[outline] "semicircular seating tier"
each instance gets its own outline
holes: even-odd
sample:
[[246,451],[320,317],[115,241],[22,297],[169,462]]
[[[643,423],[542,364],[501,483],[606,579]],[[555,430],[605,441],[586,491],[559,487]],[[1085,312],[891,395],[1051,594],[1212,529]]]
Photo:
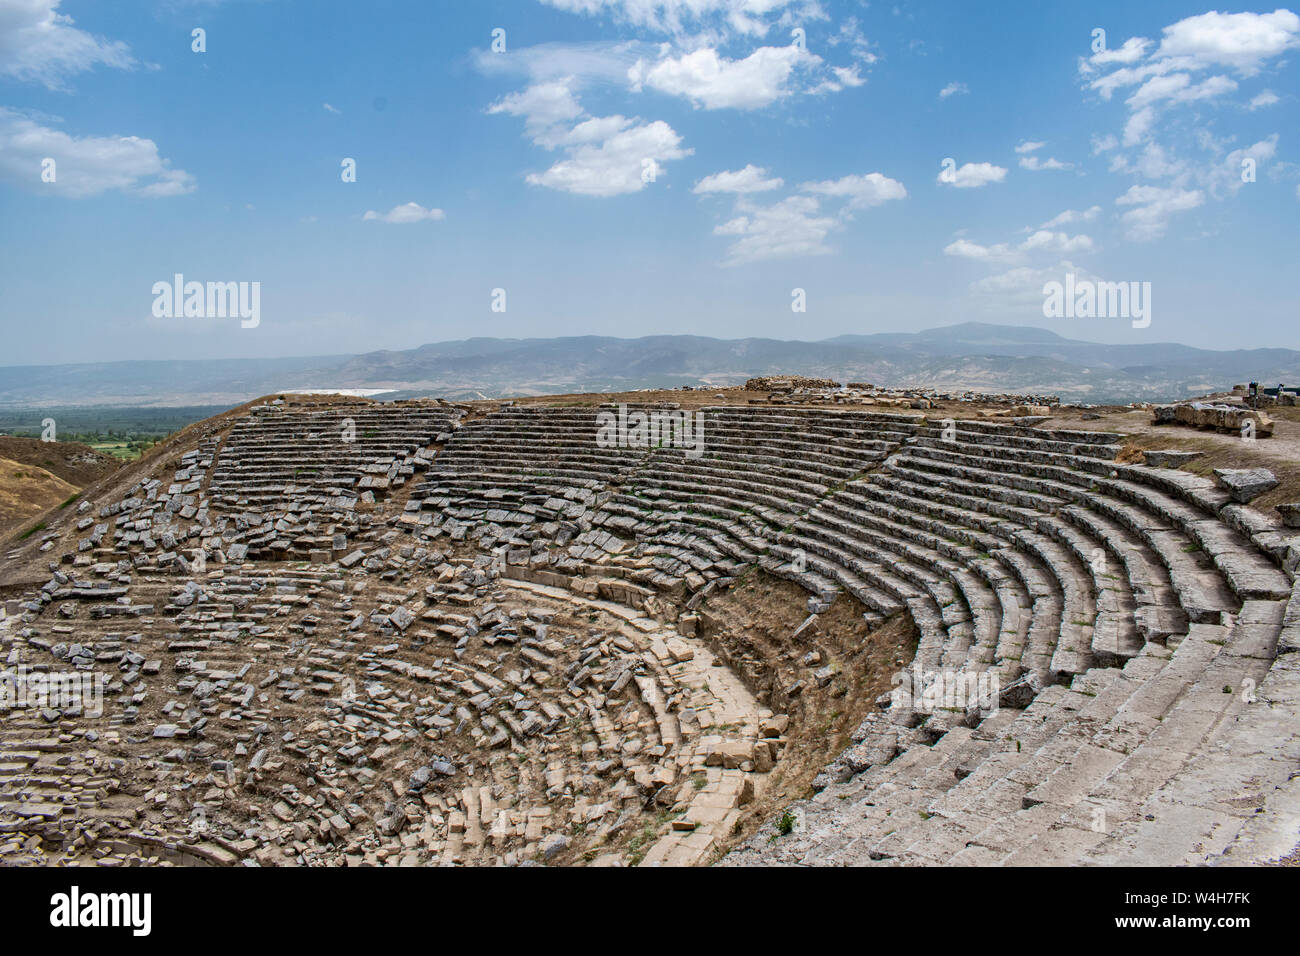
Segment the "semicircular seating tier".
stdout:
[[944,424],[900,414],[722,407],[704,410],[703,454],[676,447],[602,449],[596,442],[598,409],[510,407],[460,429],[411,496],[425,536],[471,538],[538,579],[638,602],[657,595],[684,609],[755,565],[802,585],[816,611],[843,590],[880,616],[907,610],[921,635],[913,675],[997,674],[1001,707],[958,710],[893,707],[858,730],[857,744],[818,781],[826,788],[803,808],[799,832],[777,843],[757,840],[731,856],[730,862],[953,862],[1182,861],[1197,856],[1188,844],[1156,838],[1162,826],[1177,834],[1201,813],[1215,816],[1221,850],[1249,817],[1221,804],[1249,776],[1264,791],[1284,768],[1263,758],[1216,782],[1212,810],[1194,803],[1150,821],[1149,807],[1169,796],[1212,751],[1223,756],[1228,736],[1249,737],[1260,689],[1294,688],[1290,670],[1273,663],[1299,643],[1300,601],[1292,588],[1299,541],[1275,520],[1236,503],[1207,477],[1117,462],[1121,435],[975,421]]
[[[656,635],[756,570],[796,583],[817,615],[845,594],[862,604],[864,635],[889,616],[905,616],[916,626],[917,652],[906,673],[912,693],[883,700],[793,811],[798,824],[778,840],[763,830],[726,857],[726,864],[1195,863],[1265,859],[1278,840],[1275,815],[1255,812],[1283,799],[1300,753],[1300,593],[1295,586],[1300,537],[1195,473],[1118,462],[1120,434],[865,411],[719,406],[699,410],[693,441],[604,442],[601,424],[616,406],[507,405],[484,415],[437,403],[262,404],[232,420],[203,423],[175,459],[158,460],[123,494],[70,508],[29,545],[71,566],[23,602],[16,661],[60,651],[78,661],[76,634],[96,634],[93,653],[126,674],[116,685],[124,710],[113,718],[126,734],[148,695],[134,688],[161,665],[136,652],[136,622],[158,619],[171,628],[164,647],[193,702],[176,707],[186,726],[278,694],[276,706],[295,707],[307,693],[333,698],[349,667],[416,684],[448,684],[446,707],[415,711],[432,738],[446,722],[472,727],[487,747],[513,746],[576,717],[597,727],[591,748],[603,754],[623,734],[597,709],[543,709],[490,722],[476,704],[514,694],[508,678],[450,660],[447,677],[395,651],[399,637],[463,642],[481,626],[523,649],[518,676],[555,670],[557,687],[593,671],[600,653],[645,658],[636,633],[585,645],[571,663],[543,627],[568,595],[575,609],[630,607],[631,620]],[[18,809],[98,806],[101,781],[121,769],[100,756],[69,762],[57,737],[48,753],[23,743],[40,725],[30,716],[0,742],[24,758],[0,763],[27,779],[56,766],[84,781],[57,798],[57,774]],[[685,732],[654,685],[624,715],[661,747]],[[513,619],[495,605],[500,577],[531,585],[551,608]],[[320,754],[328,773],[352,773],[349,755],[285,738],[290,754]],[[253,686],[245,641],[283,659]],[[331,841],[362,822],[310,807]],[[973,699],[933,704],[935,682],[982,688]],[[383,711],[385,698],[335,718],[350,730]],[[448,813],[489,816],[477,789]],[[270,739],[265,720],[237,743],[245,754]],[[609,686],[632,687],[633,669],[608,665]],[[669,680],[670,657],[641,674]],[[368,627],[393,643],[371,646],[361,638]],[[673,406],[640,405],[633,412],[677,412]]]

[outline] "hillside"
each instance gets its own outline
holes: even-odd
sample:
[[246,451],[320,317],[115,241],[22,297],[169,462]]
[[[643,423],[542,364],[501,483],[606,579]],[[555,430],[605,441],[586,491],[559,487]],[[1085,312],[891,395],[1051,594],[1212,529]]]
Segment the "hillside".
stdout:
[[25,523],[77,494],[78,488],[39,467],[0,457],[0,539]]
[[239,403],[261,394],[304,387],[393,389],[389,399],[429,394],[454,400],[658,388],[737,385],[754,376],[786,373],[899,386],[1058,394],[1065,400],[1098,403],[1165,401],[1226,389],[1241,382],[1300,382],[1300,352],[1286,347],[1213,351],[1169,343],[1110,345],[1068,339],[1048,329],[968,323],[918,332],[842,336],[815,343],[758,338],[731,340],[685,335],[661,335],[630,339],[596,336],[525,339],[476,338],[347,356],[244,360],[104,363],[95,365],[0,368],[0,406]]
[[62,442],[42,442],[36,439],[0,436],[0,537],[16,529],[28,520],[66,501],[86,486],[115,471],[119,463],[83,444]]

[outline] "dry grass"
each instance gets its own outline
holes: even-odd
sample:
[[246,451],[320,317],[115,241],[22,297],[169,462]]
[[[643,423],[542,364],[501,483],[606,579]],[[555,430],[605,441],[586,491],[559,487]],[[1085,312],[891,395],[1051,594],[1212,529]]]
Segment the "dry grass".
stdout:
[[1267,468],[1280,480],[1279,486],[1251,502],[1252,508],[1276,516],[1273,507],[1279,503],[1300,501],[1300,408],[1288,407],[1265,409],[1266,414],[1275,420],[1274,436],[1246,442],[1237,435],[1173,425],[1153,425],[1151,411],[1118,407],[1092,410],[1101,418],[1084,420],[1079,410],[1068,410],[1058,413],[1045,426],[1120,432],[1125,435],[1123,462],[1139,450],[1171,449],[1197,452],[1201,455],[1180,470],[1209,477],[1216,468],[1237,469],[1255,467]]
[[67,500],[78,492],[78,488],[40,467],[0,457],[0,536],[29,522],[37,516]]

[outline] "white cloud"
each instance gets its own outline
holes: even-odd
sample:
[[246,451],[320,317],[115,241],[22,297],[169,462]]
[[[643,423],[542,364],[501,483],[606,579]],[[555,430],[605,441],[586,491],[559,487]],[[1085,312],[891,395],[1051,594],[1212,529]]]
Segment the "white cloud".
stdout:
[[487,108],[487,112],[494,115],[503,113],[523,117],[525,121],[525,131],[532,137],[536,138],[543,135],[545,131],[558,124],[577,119],[584,112],[570,88],[571,77],[552,81],[534,84],[521,91],[509,94]]
[[[794,195],[767,206],[761,206],[747,197],[747,193],[782,181],[766,179],[766,170],[748,166],[739,172],[718,174],[698,183],[695,192],[729,191],[737,193],[734,217],[714,229],[714,235],[736,237],[722,265],[731,266],[765,260],[827,254],[832,251],[825,241],[829,233],[853,220],[855,212],[907,197],[904,185],[877,172],[849,175],[839,179],[804,183],[799,188],[801,195]],[[836,213],[822,212],[823,197],[828,200],[843,200],[843,204]]]
[[1073,164],[1060,161],[1053,157],[1042,159],[1036,156],[1021,156],[1019,163],[1020,167],[1030,171],[1055,170],[1068,170],[1073,168]]
[[1189,75],[1185,73],[1175,73],[1151,78],[1127,100],[1127,106],[1136,111],[1159,101],[1190,102],[1214,98],[1236,90],[1237,83],[1227,76],[1212,76],[1198,84],[1192,84]]
[[1229,14],[1213,12],[1186,18],[1164,29],[1164,35],[1156,55],[1185,61],[1195,68],[1218,66],[1230,67],[1246,77],[1257,73],[1266,61],[1300,45],[1300,17],[1288,10],[1279,9],[1266,14],[1246,13]]
[[940,172],[937,182],[957,188],[978,188],[989,184],[1003,181],[1008,169],[986,162],[981,163],[967,163],[952,170],[951,174],[945,169]]
[[831,67],[831,77],[823,80],[806,91],[811,95],[839,92],[846,88],[851,88],[865,85],[866,80],[859,75],[858,66],[854,65],[850,67]]
[[474,64],[484,74],[523,77],[533,84],[562,79],[575,88],[589,82],[620,84],[625,82],[628,68],[640,57],[653,54],[657,46],[644,41],[629,40],[625,41],[548,42],[522,47],[512,47],[505,56],[483,47],[475,52]]
[[1016,146],[1014,151],[1018,154],[1030,153],[1042,148],[1046,143],[1042,141],[1023,141]]
[[842,22],[838,31],[826,38],[826,43],[829,47],[836,48],[843,44],[848,47],[853,57],[860,62],[869,65],[875,63],[878,58],[872,51],[870,43],[862,31],[858,19],[853,16],[849,16]]
[[124,43],[96,37],[75,27],[72,17],[57,12],[61,0],[1,0],[0,5],[0,75],[40,83],[53,90],[63,90],[65,78],[101,65],[122,69],[131,69],[137,64]]
[[742,169],[735,171],[724,171],[705,177],[695,184],[693,192],[697,194],[718,193],[718,192],[744,194],[755,192],[761,192],[779,188],[785,183],[780,177],[768,178],[766,169],[749,164]]
[[821,215],[819,201],[812,196],[792,196],[772,205],[761,207],[743,201],[738,207],[743,214],[715,228],[716,235],[737,237],[722,264],[727,267],[767,260],[828,254],[832,251],[825,241],[830,232],[839,226],[838,220],[831,216]]
[[1152,42],[1148,39],[1137,37],[1129,38],[1119,49],[1100,51],[1081,63],[1080,67],[1082,72],[1094,72],[1097,67],[1107,66],[1115,64],[1128,65],[1136,62],[1142,58]]
[[366,212],[362,218],[367,221],[378,221],[391,224],[407,224],[428,221],[440,221],[446,218],[443,209],[433,208],[426,209],[413,201],[392,208],[386,213],[378,213],[372,210]]
[[677,57],[667,57],[651,65],[640,59],[627,73],[634,90],[649,87],[658,91],[689,98],[695,106],[711,110],[725,108],[751,109],[760,108],[795,92],[789,83],[796,66],[812,66],[822,62],[819,58],[793,45],[760,47],[743,60],[731,60],[719,55],[715,49],[706,47]]
[[1091,80],[1088,85],[1107,100],[1116,88],[1138,84],[1174,72],[1188,73],[1226,67],[1243,76],[1251,76],[1259,72],[1268,61],[1300,45],[1300,17],[1290,11],[1279,9],[1270,14],[1241,13],[1229,14],[1214,12],[1186,18],[1166,27],[1160,45],[1145,64],[1135,66],[1144,56],[1151,41],[1132,37],[1115,56],[1109,51],[1080,62],[1080,73],[1090,76],[1099,72],[1099,67],[1123,64]]
[[604,136],[568,148],[568,156],[542,173],[527,175],[527,181],[532,184],[586,196],[609,197],[640,191],[661,172],[660,162],[684,158],[694,152],[681,146],[681,137],[664,121],[634,124],[633,120],[615,116],[587,122],[596,124]]
[[944,99],[954,95],[961,95],[968,94],[969,90],[966,84],[961,82],[952,82],[939,91],[938,95],[940,99]]
[[403,203],[402,206],[395,206],[386,212],[377,212],[370,208],[361,219],[382,222],[390,222],[395,225],[405,225],[409,222],[436,222],[447,219],[446,213],[439,209],[426,209],[418,203]]
[[1082,234],[1074,236],[1070,236],[1063,232],[1056,232],[1043,229],[1032,233],[1022,244],[1020,248],[1025,251],[1049,250],[1053,252],[1066,254],[1079,252],[1090,251],[1093,247],[1093,242],[1089,236]]
[[[114,189],[151,199],[185,194],[195,189],[194,178],[183,170],[171,168],[169,161],[160,157],[156,144],[151,140],[133,136],[72,136],[60,130],[42,126],[28,117],[0,106],[0,177],[33,190],[73,198],[86,198]],[[46,157],[55,160],[55,183],[42,182],[42,164]]]
[[1170,218],[1177,213],[1195,208],[1203,204],[1203,194],[1198,190],[1188,190],[1135,185],[1115,200],[1116,204],[1134,207],[1120,217],[1126,226],[1126,237],[1133,241],[1146,241],[1164,236]]
[[988,262],[1009,261],[1019,258],[1017,251],[1005,244],[999,244],[991,246],[984,246],[961,237],[944,248],[944,254],[956,257]]
[[323,108],[328,112],[336,115],[341,113],[341,111],[329,103],[327,102],[323,104]]
[[1206,178],[1206,183],[1212,194],[1216,196],[1238,192],[1245,183],[1242,178],[1243,165],[1246,160],[1252,160],[1257,176],[1265,162],[1274,158],[1276,154],[1279,135],[1275,133],[1266,139],[1256,142],[1250,146],[1229,152],[1224,159]]
[[964,238],[959,238],[944,248],[944,253],[950,256],[991,263],[1010,263],[1024,260],[1027,254],[1046,251],[1061,254],[1091,251],[1093,247],[1092,239],[1086,235],[1070,236],[1063,232],[1054,232],[1044,228],[1034,232],[1016,247],[1002,243],[986,246]]
[[1100,206],[1094,205],[1083,211],[1068,209],[1042,224],[1041,229],[1051,229],[1055,227],[1072,223],[1094,220],[1102,211]]
[[1281,100],[1272,90],[1264,90],[1252,98],[1249,103],[1249,109],[1253,111],[1273,105]]
[[1132,114],[1126,123],[1123,135],[1123,145],[1127,147],[1140,143],[1146,136],[1153,126],[1156,118],[1155,110],[1149,106]]
[[907,194],[902,183],[876,172],[863,175],[849,175],[837,180],[805,183],[799,187],[801,191],[836,198],[846,198],[850,209],[868,208],[892,200],[904,199]]
[[1091,142],[1093,155],[1095,155],[1116,149],[1119,145],[1119,140],[1113,135],[1107,134],[1100,136],[1093,136]]
[[661,163],[690,155],[694,150],[682,148],[680,136],[664,121],[645,122],[620,115],[588,118],[573,92],[574,76],[536,82],[523,90],[509,94],[487,108],[489,114],[509,114],[524,118],[526,134],[537,144],[551,150],[563,149],[565,157],[543,172],[527,174],[526,181],[531,184],[587,196],[608,197],[640,191],[662,173]]
[[1001,315],[1020,310],[1031,310],[1040,317],[1044,298],[1042,290],[1046,282],[1061,281],[1067,273],[1073,273],[1077,280],[1099,281],[1096,275],[1063,259],[1050,267],[1038,268],[1025,266],[1011,269],[999,274],[983,278],[971,283],[970,288],[971,293],[983,300],[988,309]]
[[793,8],[803,20],[825,19],[826,15],[817,3],[806,0],[541,0],[545,4],[567,12],[592,16],[609,15],[627,24],[683,37],[691,29],[716,21],[719,26],[742,35],[763,35],[777,23],[792,23],[788,16]]

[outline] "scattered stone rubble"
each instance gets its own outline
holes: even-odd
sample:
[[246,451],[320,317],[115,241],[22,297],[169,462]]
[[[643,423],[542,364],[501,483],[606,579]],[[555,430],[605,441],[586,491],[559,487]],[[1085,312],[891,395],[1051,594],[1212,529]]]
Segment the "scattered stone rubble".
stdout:
[[[482,416],[444,403],[277,402],[201,427],[188,446],[156,456],[54,518],[42,537],[14,543],[0,568],[49,568],[40,583],[2,608],[0,650],[5,670],[104,674],[102,714],[84,706],[11,707],[0,722],[0,862],[121,865],[691,864],[711,861],[730,844],[747,805],[763,796],[791,741],[781,699],[761,703],[698,632],[703,603],[751,572],[799,583],[815,616],[846,592],[870,610],[862,628],[905,613],[920,633],[915,669],[998,676],[998,706],[929,710],[886,697],[793,813],[793,833],[763,827],[724,863],[1162,863],[1259,860],[1281,852],[1274,805],[1300,753],[1299,533],[1242,503],[1260,483],[1117,462],[1120,434],[1032,427],[1042,419],[955,421],[864,409],[722,406],[703,409],[705,449],[599,447],[595,408],[504,405]],[[847,678],[817,659],[809,679],[829,685]]]
[[1153,424],[1174,424],[1205,429],[1212,429],[1226,433],[1242,433],[1248,422],[1253,426],[1254,438],[1272,437],[1274,426],[1273,419],[1255,409],[1237,404],[1198,402],[1187,402],[1178,404],[1153,406]]
[[748,400],[751,405],[845,405],[928,410],[942,407],[942,403],[987,403],[1002,406],[996,409],[979,413],[985,417],[995,416],[1002,417],[1047,416],[1059,402],[1058,396],[1037,396],[1010,394],[992,394],[973,392],[948,392],[923,388],[887,388],[864,383],[839,384],[831,380],[796,377],[766,377],[749,379],[745,390],[770,392],[765,398]]

